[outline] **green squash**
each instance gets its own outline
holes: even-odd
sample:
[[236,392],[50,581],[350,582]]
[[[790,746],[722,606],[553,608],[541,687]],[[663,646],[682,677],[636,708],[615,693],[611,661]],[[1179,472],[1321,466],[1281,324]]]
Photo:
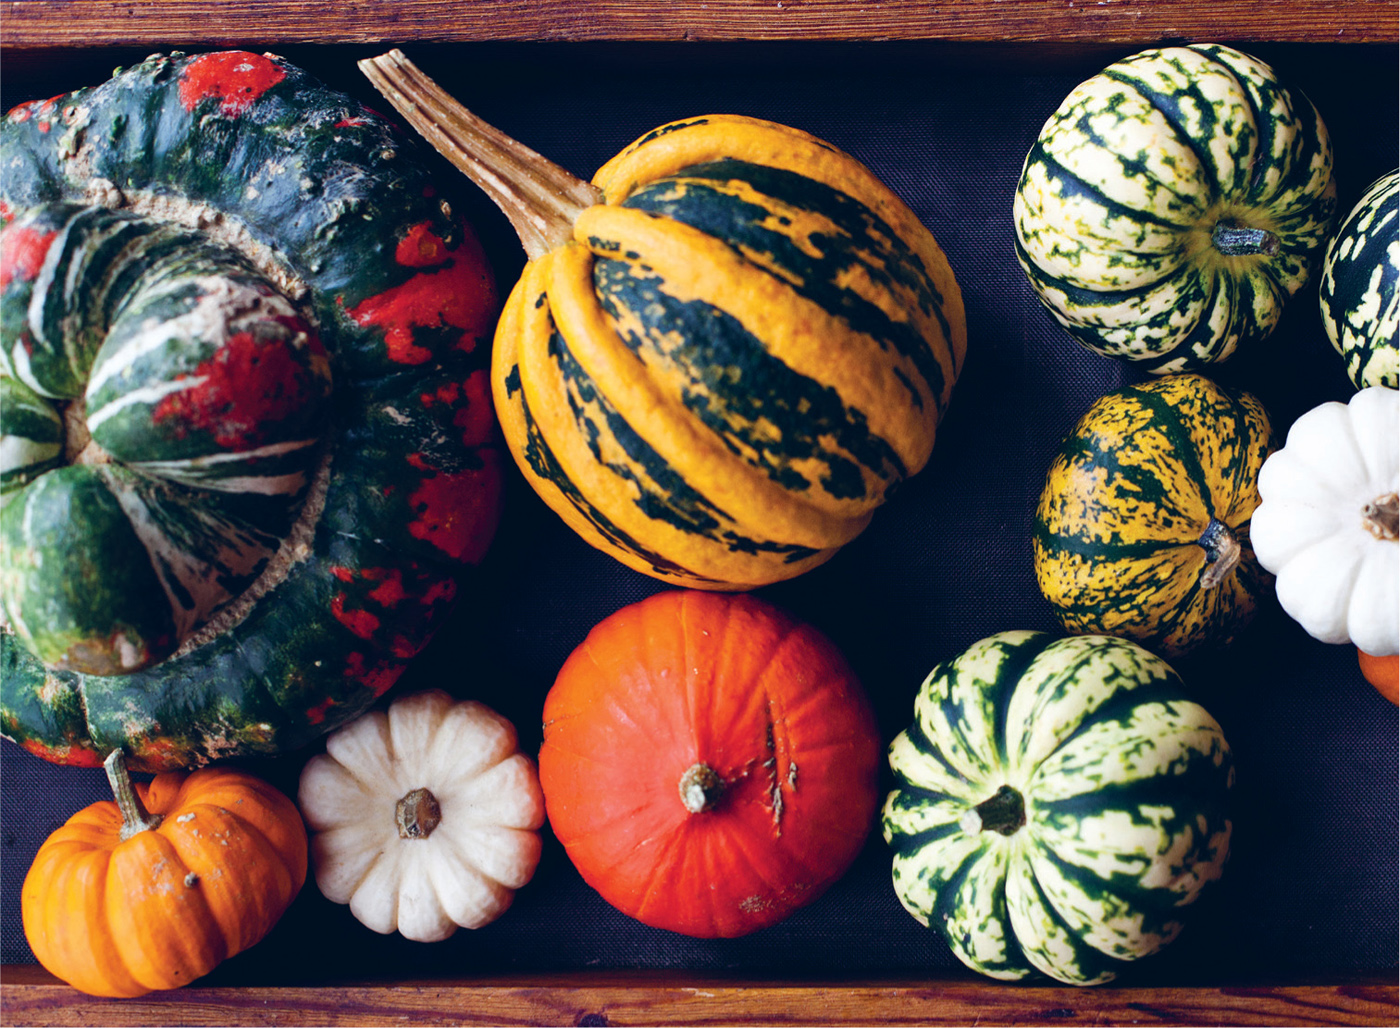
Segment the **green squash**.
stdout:
[[1032,542],[1036,581],[1066,630],[1077,634],[1100,633],[1128,637],[1169,658],[1210,643],[1226,644],[1251,620],[1260,599],[1271,591],[1272,578],[1259,566],[1249,541],[1249,522],[1259,502],[1258,474],[1274,443],[1268,415],[1252,395],[1225,389],[1199,375],[1177,375],[1123,388],[1096,401],[1067,436],[1049,468],[1035,514]]
[[100,86],[14,108],[0,122],[7,171],[0,185],[0,400],[0,605],[0,731],[32,752],[57,762],[93,764],[120,745],[135,769],[153,771],[293,748],[359,714],[395,680],[450,609],[459,570],[481,558],[498,521],[502,462],[489,396],[489,338],[497,300],[481,246],[437,192],[408,140],[384,119],[277,57],[233,52],[152,57]]
[[1228,358],[1238,347],[1269,336],[1279,320],[1284,301],[1306,283],[1333,225],[1335,202],[1331,147],[1324,124],[1306,97],[1280,84],[1268,65],[1223,45],[1203,44],[1145,51],[1120,61],[1075,88],[1045,125],[1026,159],[1013,205],[1018,257],[1041,301],[1076,340],[1097,353],[1134,362],[1157,374],[1187,370]]
[[1319,295],[1323,326],[1333,345],[1345,359],[1348,376],[1358,390],[1373,386],[1400,388],[1400,171],[1393,171],[1373,182],[1344,221],[1329,245],[1323,265]]
[[1169,665],[1129,641],[1097,635],[1058,639],[1036,632],[1005,632],[983,640],[932,670],[915,699],[915,723],[891,743],[889,760],[898,785],[883,805],[883,835],[894,849],[893,880],[899,899],[917,920],[940,931],[963,964],[995,978],[1016,980],[1039,972],[1075,986],[1107,982],[1131,961],[1155,953],[1181,933],[1183,909],[1223,873],[1233,827],[1225,804],[1233,779],[1231,752],[1218,724],[1194,701]]

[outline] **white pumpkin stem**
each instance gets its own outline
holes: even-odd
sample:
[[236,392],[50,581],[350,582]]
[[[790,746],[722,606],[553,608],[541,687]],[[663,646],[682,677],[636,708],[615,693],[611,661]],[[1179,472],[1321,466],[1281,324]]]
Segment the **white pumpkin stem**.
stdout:
[[1393,492],[1382,496],[1364,506],[1363,510],[1364,524],[1367,530],[1379,540],[1395,541],[1400,540],[1400,494]]
[[1219,586],[1238,564],[1242,554],[1242,549],[1236,535],[1222,522],[1213,517],[1197,543],[1206,551],[1207,565],[1200,575],[1199,584],[1202,589],[1209,589]]
[[141,801],[127,771],[121,749],[117,748],[112,751],[104,761],[104,769],[123,819],[120,838],[123,842],[141,832],[156,829],[163,820],[163,815],[148,813]]
[[427,839],[441,822],[441,807],[433,793],[424,787],[410,791],[396,803],[395,816],[399,837],[403,839]]
[[602,192],[472,114],[396,49],[358,65],[374,86],[423,137],[490,197],[509,219],[532,261],[572,238],[572,225],[581,211],[602,201]]
[[716,772],[707,764],[701,762],[693,765],[684,772],[679,783],[679,791],[683,805],[690,813],[700,813],[714,808],[718,803],[724,791],[724,782]]

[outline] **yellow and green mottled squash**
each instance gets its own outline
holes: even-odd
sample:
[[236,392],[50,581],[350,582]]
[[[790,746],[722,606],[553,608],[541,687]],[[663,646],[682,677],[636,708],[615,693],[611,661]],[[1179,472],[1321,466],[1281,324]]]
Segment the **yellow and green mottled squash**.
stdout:
[[396,52],[361,66],[411,123],[490,194],[513,220],[531,259],[504,308],[493,353],[493,392],[507,442],[528,482],[588,542],[640,572],[694,588],[741,589],[790,578],[823,562],[862,530],[893,487],[925,465],[964,358],[966,325],[958,286],[938,245],[909,209],[858,161],[802,131],[746,117],[718,115],[673,122],[642,136],[584,184],[468,114]]
[[1185,910],[1223,872],[1233,827],[1226,804],[1234,776],[1230,749],[1216,720],[1190,697],[1168,664],[1127,640],[1098,636],[1057,639],[1039,632],[1002,632],[979,642],[933,669],[916,696],[914,723],[891,743],[889,761],[898,787],[886,799],[882,821],[885,838],[894,848],[893,877],[897,897],[916,919],[942,933],[961,962],[990,977],[1015,981],[1038,972],[1067,983],[1087,986],[1112,979],[1133,960],[1152,955],[1180,934]]
[[1271,68],[1246,54],[1213,43],[1146,51],[1127,58],[1077,86],[1047,121],[1026,159],[1013,205],[1018,257],[1042,303],[1081,344],[1104,355],[1140,363],[1152,373],[1180,372],[1225,359],[1239,346],[1269,336],[1279,319],[1284,301],[1306,283],[1333,225],[1335,202],[1331,147],[1325,125],[1305,96],[1280,84]]
[[1200,375],[1178,375],[1122,389],[1097,400],[1070,433],[1052,463],[1036,510],[1032,542],[1037,583],[1067,631],[1125,636],[1167,657],[1187,653],[1207,642],[1226,643],[1248,622],[1271,580],[1256,560],[1249,539],[1250,520],[1259,502],[1257,482],[1261,465],[1274,447],[1268,414],[1251,394],[1226,390]]

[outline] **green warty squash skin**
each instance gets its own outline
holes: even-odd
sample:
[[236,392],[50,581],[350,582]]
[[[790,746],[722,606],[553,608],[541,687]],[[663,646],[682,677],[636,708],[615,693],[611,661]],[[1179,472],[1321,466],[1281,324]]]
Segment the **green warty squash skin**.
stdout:
[[1096,353],[1136,363],[1155,375],[1188,370],[1226,359],[1237,349],[1268,337],[1278,322],[1285,300],[1307,283],[1334,222],[1335,194],[1330,143],[1324,123],[1305,96],[1282,85],[1267,65],[1223,45],[1204,44],[1139,52],[1076,87],[1046,123],[1027,157],[1013,204],[1017,255],[1042,303],[1076,340]]
[[1373,182],[1344,221],[1328,247],[1321,276],[1319,295],[1323,326],[1334,347],[1345,358],[1347,375],[1358,390],[1373,386],[1400,388],[1400,171],[1394,171]]
[[437,193],[410,140],[381,117],[270,54],[156,55],[100,86],[17,107],[0,119],[0,326],[0,501],[5,560],[0,568],[0,731],[33,753],[55,762],[94,765],[120,745],[134,769],[151,772],[297,747],[360,713],[394,682],[452,607],[460,570],[482,558],[499,516],[501,463],[486,374],[496,294],[477,240]]
[[1232,833],[1226,798],[1233,781],[1232,754],[1217,722],[1189,696],[1169,665],[1129,641],[1100,635],[1059,639],[1037,632],[1004,632],[981,641],[930,672],[915,700],[915,722],[889,746],[896,786],[883,805],[883,835],[894,849],[893,878],[898,898],[917,920],[938,930],[965,965],[997,979],[1016,980],[1040,973],[1077,986],[1109,981],[1131,961],[1155,953],[1181,933],[1183,909],[1223,873]]

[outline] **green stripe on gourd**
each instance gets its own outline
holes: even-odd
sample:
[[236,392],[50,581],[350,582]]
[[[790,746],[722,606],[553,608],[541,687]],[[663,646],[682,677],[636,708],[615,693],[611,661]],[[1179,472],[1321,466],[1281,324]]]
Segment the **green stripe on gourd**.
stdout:
[[11,376],[0,374],[0,507],[4,506],[26,485],[45,472],[60,465],[62,461],[65,432],[62,418],[51,402]]
[[963,963],[993,977],[1016,980],[1038,971],[1069,984],[1094,984],[1112,979],[1127,962],[1155,953],[1181,932],[1183,911],[1221,871],[1228,854],[1231,825],[1224,803],[1233,778],[1230,752],[1217,723],[1189,697],[1168,665],[1129,641],[1099,636],[1055,640],[1042,633],[1006,632],[983,640],[930,673],[915,700],[915,723],[889,747],[897,787],[886,800],[882,820],[885,839],[894,847],[894,886],[903,905],[921,922],[940,931]]
[[1331,151],[1325,127],[1306,98],[1279,85],[1271,69],[1249,56],[1216,44],[1143,51],[1079,85],[1046,123],[1026,159],[1013,204],[1017,256],[1044,305],[1078,341],[1104,355],[1140,362],[1153,374],[1179,371],[1225,359],[1237,349],[1273,332],[1285,300],[1305,284],[1332,225],[1335,207]]
[[1320,298],[1323,325],[1333,345],[1344,358],[1348,376],[1357,389],[1378,385],[1400,388],[1400,170],[1386,174],[1370,185],[1343,223],[1328,248],[1321,275]]
[[[60,343],[95,365],[67,409],[68,449],[111,462],[59,469],[102,486],[122,517],[170,618],[195,629],[169,659],[135,672],[96,676],[46,667],[20,642],[14,625],[0,624],[0,731],[37,755],[60,762],[93,764],[119,746],[136,769],[154,771],[294,748],[357,715],[394,682],[452,605],[455,571],[483,554],[499,514],[500,465],[483,366],[496,297],[483,254],[469,230],[438,195],[411,143],[386,120],[278,58],[237,52],[153,57],[103,85],[14,109],[0,123],[7,172],[0,184],[0,224],[44,201],[69,201],[125,209],[124,214],[84,213],[67,252],[72,288],[49,299],[74,325],[106,326],[95,348],[85,337]],[[260,395],[268,406],[249,418],[219,417],[218,386],[273,376],[265,361],[231,361],[229,340],[257,343],[284,331],[292,360],[273,362],[316,385],[334,367],[335,394],[299,408],[300,385]],[[6,285],[33,283],[62,224],[22,237],[4,233]],[[5,289],[3,318],[29,332],[30,300]],[[231,317],[203,325],[213,279]],[[134,212],[164,226],[156,233],[125,217]],[[96,443],[84,449],[87,420],[96,421]]]

